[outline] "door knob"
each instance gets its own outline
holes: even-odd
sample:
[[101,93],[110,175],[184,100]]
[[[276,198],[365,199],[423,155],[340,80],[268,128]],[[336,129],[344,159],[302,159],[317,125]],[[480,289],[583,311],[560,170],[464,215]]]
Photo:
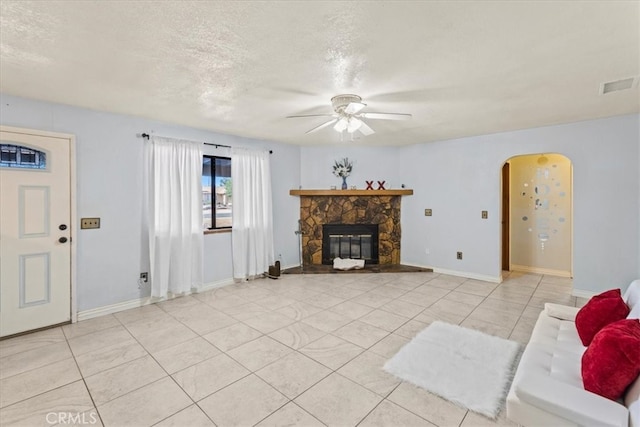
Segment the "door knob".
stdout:
[[69,240],[65,237],[61,237],[57,240],[61,243],[65,243]]

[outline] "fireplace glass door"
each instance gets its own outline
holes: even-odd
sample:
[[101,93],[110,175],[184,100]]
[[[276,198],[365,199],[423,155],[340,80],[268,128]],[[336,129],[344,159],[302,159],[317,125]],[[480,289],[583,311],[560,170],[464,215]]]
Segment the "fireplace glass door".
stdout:
[[336,257],[358,259],[372,260],[372,242],[373,236],[370,234],[365,234],[363,235],[330,235],[330,256],[332,259]]
[[378,224],[333,224],[333,225],[323,225],[323,264],[331,264],[336,257],[347,259],[364,259],[365,263],[374,264],[378,264]]

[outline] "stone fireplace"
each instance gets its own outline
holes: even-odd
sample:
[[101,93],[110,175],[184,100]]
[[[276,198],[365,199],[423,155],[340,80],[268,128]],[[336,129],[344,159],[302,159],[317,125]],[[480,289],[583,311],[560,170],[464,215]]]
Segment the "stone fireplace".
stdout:
[[[300,196],[300,220],[302,235],[302,259],[304,265],[323,265],[323,225],[370,225],[377,226],[378,231],[377,256],[379,264],[400,264],[401,225],[400,220],[401,196],[412,194],[412,190],[291,190],[290,194]],[[349,235],[367,235],[357,232]],[[361,250],[363,243],[359,242],[356,246],[360,245]],[[363,242],[366,249],[367,240]],[[328,262],[325,255],[324,262]]]

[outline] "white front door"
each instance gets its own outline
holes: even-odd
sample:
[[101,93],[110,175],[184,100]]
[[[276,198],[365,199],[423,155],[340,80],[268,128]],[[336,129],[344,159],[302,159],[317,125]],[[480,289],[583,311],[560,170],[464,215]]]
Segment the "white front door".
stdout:
[[70,138],[39,135],[35,132],[1,129],[0,134],[0,337],[66,322],[71,319],[71,207],[70,164],[71,142]]

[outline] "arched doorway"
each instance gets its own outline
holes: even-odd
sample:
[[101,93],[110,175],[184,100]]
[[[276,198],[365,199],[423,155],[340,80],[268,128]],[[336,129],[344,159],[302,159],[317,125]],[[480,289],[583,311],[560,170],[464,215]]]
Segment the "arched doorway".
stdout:
[[502,216],[503,250],[502,265],[503,270],[527,272],[567,277],[572,277],[572,229],[573,217],[572,194],[572,163],[568,158],[560,154],[539,154],[515,156],[506,161],[502,170]]

